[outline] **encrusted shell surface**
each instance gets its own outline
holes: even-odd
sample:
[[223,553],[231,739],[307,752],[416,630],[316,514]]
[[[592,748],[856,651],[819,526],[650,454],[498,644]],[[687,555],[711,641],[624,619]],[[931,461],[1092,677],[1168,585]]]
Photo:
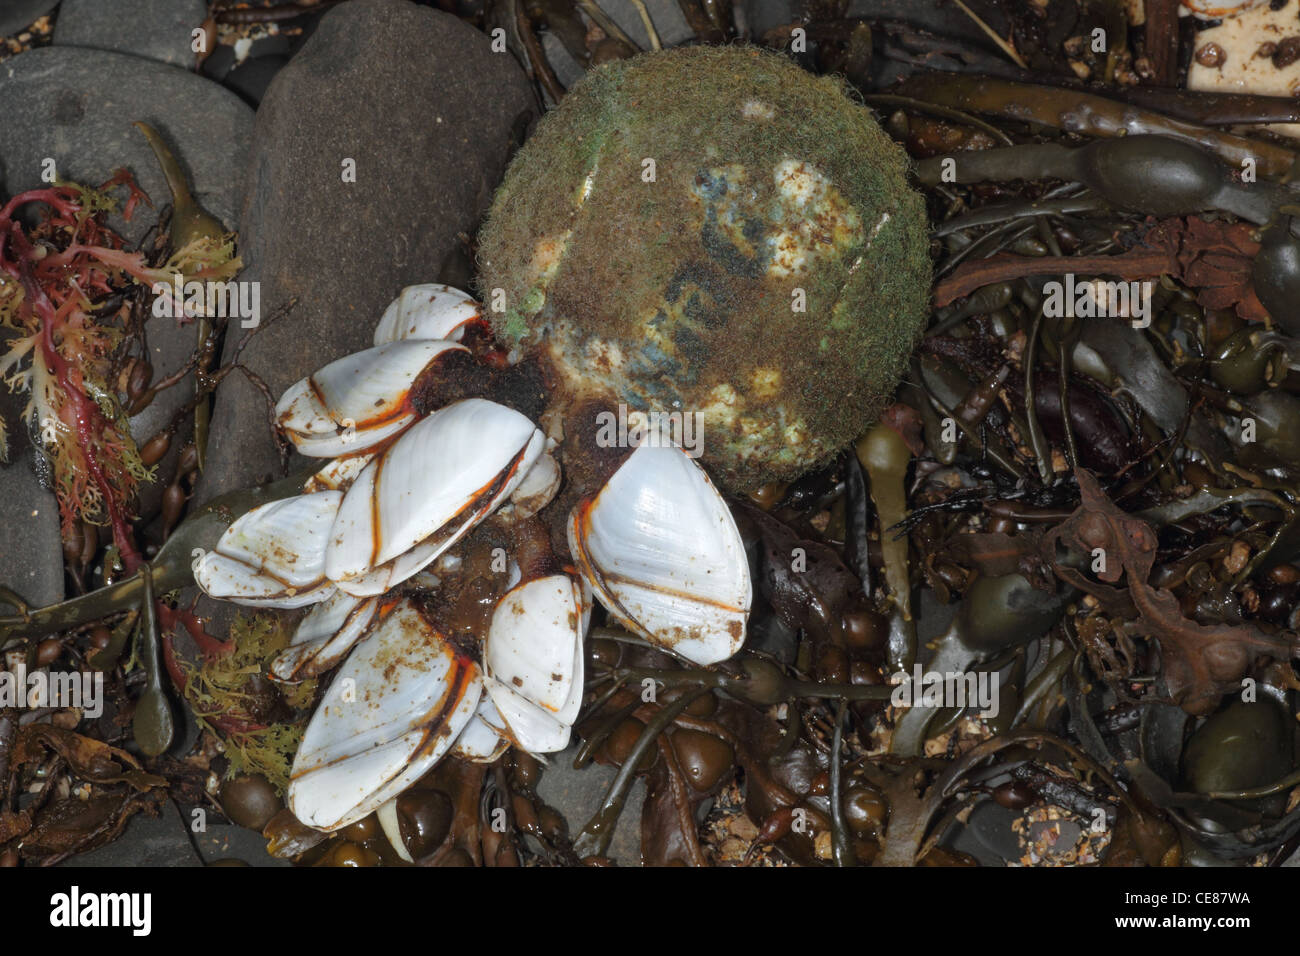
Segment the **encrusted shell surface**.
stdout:
[[504,312],[488,311],[498,333],[515,346],[543,348],[570,389],[643,411],[700,415],[704,461],[726,487],[737,489],[801,473],[855,437],[889,399],[926,318],[930,273],[924,204],[906,184],[904,155],[836,80],[812,77],[785,58],[748,48],[696,47],[649,54],[593,70],[542,123],[511,166],[480,239],[480,288],[485,300],[504,299]]

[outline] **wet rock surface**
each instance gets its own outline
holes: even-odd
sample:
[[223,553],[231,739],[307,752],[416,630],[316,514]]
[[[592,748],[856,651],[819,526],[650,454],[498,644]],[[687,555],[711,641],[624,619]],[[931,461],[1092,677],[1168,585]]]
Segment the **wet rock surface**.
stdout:
[[54,34],[54,44],[121,52],[181,67],[188,67],[193,63],[192,31],[200,26],[207,14],[207,4],[202,0],[62,0]]
[[[537,786],[538,796],[564,814],[570,825],[570,834],[575,837],[588,820],[600,807],[610,785],[618,772],[618,767],[591,763],[580,770],[574,770],[573,761],[579,746],[572,745],[563,752],[548,756],[548,764]],[[606,855],[622,866],[639,866],[641,862],[641,813],[645,798],[646,786],[644,778],[639,776],[630,789],[625,807],[619,818]]]
[[204,832],[195,835],[194,845],[205,865],[234,865],[227,861],[235,861],[255,867],[288,867],[293,865],[289,861],[271,856],[266,853],[266,839],[258,832],[231,824],[210,824]]
[[128,822],[121,838],[89,852],[78,854],[59,864],[65,867],[200,867],[204,862],[189,839],[187,823],[174,803],[165,800],[156,818],[144,812],[135,814]]
[[18,32],[55,8],[58,4],[58,0],[6,0],[0,7],[0,36],[7,36]]
[[164,801],[156,818],[140,812],[131,818],[120,838],[100,848],[71,857],[60,865],[67,867],[194,867],[214,864],[265,867],[287,867],[293,865],[289,862],[266,854],[266,840],[260,833],[233,824],[219,823],[211,812],[198,807],[183,812],[172,801]]

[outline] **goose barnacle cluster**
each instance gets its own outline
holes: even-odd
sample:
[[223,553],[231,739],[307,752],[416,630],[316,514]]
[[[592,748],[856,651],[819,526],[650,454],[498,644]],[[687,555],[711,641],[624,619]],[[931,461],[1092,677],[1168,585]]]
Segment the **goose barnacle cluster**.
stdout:
[[[196,581],[209,596],[255,607],[309,608],[290,645],[271,665],[271,677],[288,683],[338,669],[309,723],[292,767],[288,804],[302,823],[331,832],[379,809],[382,822],[393,799],[450,752],[471,760],[493,761],[511,744],[536,754],[565,748],[583,695],[583,643],[594,598],[628,630],[701,666],[735,655],[743,643],[751,599],[749,571],[740,536],[726,503],[697,463],[672,444],[646,443],[630,451],[599,490],[573,507],[565,528],[576,569],[551,561],[511,562],[509,581],[475,647],[466,647],[410,588],[398,588],[425,570],[456,566],[456,546],[493,513],[506,522],[531,518],[554,498],[563,480],[555,441],[523,413],[482,396],[457,397],[435,408],[439,382],[478,360],[464,342],[470,330],[481,337],[486,329],[477,302],[447,286],[424,285],[405,288],[377,324],[373,347],[331,363],[287,390],[276,407],[279,425],[303,455],[330,459],[297,496],[265,505],[240,517],[196,566]],[[418,579],[437,590],[438,574]]]

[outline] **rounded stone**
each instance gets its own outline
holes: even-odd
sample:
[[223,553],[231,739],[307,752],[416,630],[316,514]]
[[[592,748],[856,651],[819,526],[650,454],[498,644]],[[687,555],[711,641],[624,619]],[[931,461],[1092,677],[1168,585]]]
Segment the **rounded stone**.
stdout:
[[208,5],[204,0],[62,0],[54,32],[54,45],[74,46],[106,50],[139,56],[188,69],[194,62],[193,33],[205,20]]
[[498,334],[517,347],[540,347],[574,396],[627,404],[629,411],[694,414],[703,432],[703,460],[723,483],[734,490],[794,476],[829,458],[871,422],[891,396],[925,321],[931,271],[922,198],[907,185],[905,156],[839,81],[806,73],[784,57],[744,47],[691,47],[640,56],[593,69],[544,120],[511,164],[480,238],[480,290],[491,307]]
[[24,28],[28,27],[41,17],[55,8],[58,4],[58,0],[5,0],[0,5],[0,38],[16,34]]

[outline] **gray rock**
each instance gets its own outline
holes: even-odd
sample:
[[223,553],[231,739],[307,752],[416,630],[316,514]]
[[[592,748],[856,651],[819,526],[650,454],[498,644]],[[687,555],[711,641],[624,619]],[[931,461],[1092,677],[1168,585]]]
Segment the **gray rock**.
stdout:
[[[577,771],[572,766],[579,745],[574,744],[562,753],[551,755],[537,787],[538,796],[563,814],[570,826],[570,836],[574,837],[599,808],[619,768],[592,763]],[[646,788],[643,776],[633,783],[606,853],[621,866],[640,866],[642,861],[640,823]]]
[[[374,326],[388,302],[407,284],[436,280],[462,251],[459,233],[473,233],[501,175],[518,132],[533,117],[533,97],[523,73],[508,53],[493,54],[488,37],[449,15],[400,0],[355,0],[331,10],[299,54],[276,76],[257,114],[240,230],[246,280],[259,281],[263,320],[294,296],[300,301],[289,315],[258,330],[243,353],[242,363],[266,382],[272,397],[327,362],[370,345]],[[231,375],[219,390],[200,500],[268,478],[280,468],[263,396],[240,375]],[[343,182],[343,161],[355,160],[356,182]],[[227,338],[227,360],[243,334]]]
[[[56,603],[64,597],[63,569],[58,509],[53,494],[40,487],[32,467],[32,452],[28,449],[8,466],[0,466],[0,526],[5,529],[7,541],[0,549],[0,583],[14,590],[34,607]],[[12,608],[0,605],[0,614],[13,614]]]
[[[21,118],[20,123],[7,122],[0,143],[0,196],[40,186],[41,161],[53,157],[60,177],[88,184],[100,184],[119,166],[129,169],[155,205],[140,209],[129,224],[114,216],[111,224],[131,242],[138,242],[157,221],[157,212],[169,203],[169,192],[150,148],[132,122],[144,119],[160,131],[188,173],[198,201],[233,230],[240,186],[252,129],[252,110],[233,93],[186,71],[135,56],[71,47],[51,47],[28,51],[0,64],[0,116]],[[165,318],[150,321],[147,335],[156,378],[178,368],[191,354],[195,340],[194,328]],[[187,382],[165,392],[131,423],[134,436],[142,442],[156,432],[193,393]],[[186,436],[181,434],[157,471],[163,482],[172,474],[176,455]],[[142,514],[156,510],[162,482],[149,487],[141,500]]]
[[954,827],[945,838],[944,845],[952,849],[972,855],[984,866],[1003,866],[1019,860],[1023,853],[1013,824],[1022,818],[1022,814],[1004,808],[989,800],[975,806],[964,826]]
[[7,37],[19,32],[53,9],[58,4],[58,0],[0,0],[0,37]]
[[130,54],[181,67],[190,67],[195,56],[192,50],[192,31],[201,25],[207,14],[207,3],[203,0],[63,0],[56,23],[53,41],[55,45],[77,46]]
[[190,840],[187,823],[174,803],[169,800],[162,803],[159,816],[153,817],[143,812],[135,814],[128,822],[121,837],[97,849],[71,857],[59,865],[65,867],[193,867],[202,865],[202,860]]
[[204,863],[209,865],[221,861],[237,860],[255,867],[288,867],[293,865],[290,861],[269,856],[266,851],[266,839],[258,832],[231,824],[209,824],[205,831],[194,835],[194,844]]

